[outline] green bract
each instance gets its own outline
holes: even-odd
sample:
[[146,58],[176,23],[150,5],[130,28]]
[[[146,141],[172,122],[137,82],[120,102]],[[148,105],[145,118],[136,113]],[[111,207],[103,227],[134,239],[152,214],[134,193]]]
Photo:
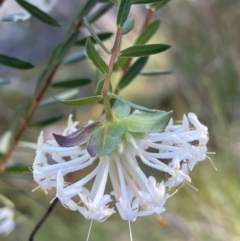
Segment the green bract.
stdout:
[[125,130],[122,126],[112,122],[108,122],[110,123],[105,123],[98,131],[91,136],[89,141],[88,144],[87,149],[89,153],[92,157],[97,155],[99,156],[103,156],[111,154],[117,147],[120,142]]
[[125,128],[127,130],[125,131],[134,132],[147,132],[145,133],[153,132],[157,132],[161,131],[165,128],[169,121],[172,115],[172,112],[168,112],[160,111],[153,113],[143,112],[139,111],[137,112],[132,114],[127,117],[123,118],[118,121],[118,124]]

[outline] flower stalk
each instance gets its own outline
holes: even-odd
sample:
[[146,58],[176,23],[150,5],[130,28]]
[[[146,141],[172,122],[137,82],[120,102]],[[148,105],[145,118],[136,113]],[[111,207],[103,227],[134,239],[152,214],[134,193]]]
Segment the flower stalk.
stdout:
[[102,90],[101,92],[103,97],[103,103],[107,121],[110,122],[112,121],[112,113],[111,108],[110,99],[108,95],[110,83],[111,81],[111,77],[115,61],[120,47],[122,32],[122,28],[120,27],[118,27],[113,47],[111,51],[111,56],[108,67],[109,67],[109,72],[106,76],[105,74],[105,78]]

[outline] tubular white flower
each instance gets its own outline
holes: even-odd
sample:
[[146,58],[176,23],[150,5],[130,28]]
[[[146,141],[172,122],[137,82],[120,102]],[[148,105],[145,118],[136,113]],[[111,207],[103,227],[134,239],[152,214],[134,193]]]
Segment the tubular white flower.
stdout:
[[[206,145],[208,141],[208,133],[207,128],[199,122],[195,114],[189,113],[187,118],[184,114],[182,123],[175,125],[172,118],[163,132],[155,133],[146,133],[142,135],[135,136],[134,133],[125,132],[124,136],[116,149],[110,154],[106,156],[95,157],[91,157],[86,149],[82,149],[78,146],[68,147],[61,147],[55,140],[43,141],[43,133],[39,135],[37,153],[34,161],[33,168],[34,179],[45,192],[49,189],[56,187],[56,196],[61,202],[63,206],[73,211],[79,211],[86,219],[92,219],[102,222],[116,212],[109,205],[112,200],[110,195],[106,193],[105,187],[109,175],[112,184],[113,190],[110,194],[114,195],[117,209],[123,220],[131,221],[135,221],[137,217],[155,214],[159,217],[165,210],[164,206],[167,199],[172,196],[168,192],[170,189],[185,182],[192,182],[188,174],[198,162],[205,160],[207,150]],[[69,173],[79,171],[89,166],[94,162],[98,162],[97,166],[89,173],[84,177],[78,181],[69,185],[64,179],[64,176]],[[153,176],[147,177],[139,166],[139,161],[148,166],[168,174],[167,180],[157,181]],[[62,134],[68,135],[78,130],[75,126],[79,123],[72,121],[70,116],[68,126]],[[89,190],[84,186],[93,180],[93,185]],[[75,201],[80,198],[79,202]]]
[[2,234],[6,236],[10,234],[14,229],[15,227],[15,223],[13,219],[14,218],[14,214],[13,210],[7,207],[2,207],[4,208],[0,208],[0,234]]

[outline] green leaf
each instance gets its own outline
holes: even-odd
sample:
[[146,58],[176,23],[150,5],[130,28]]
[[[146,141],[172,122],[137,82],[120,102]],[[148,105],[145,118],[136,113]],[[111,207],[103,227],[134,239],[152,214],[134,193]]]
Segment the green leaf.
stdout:
[[28,2],[24,0],[17,0],[15,1],[35,17],[39,20],[49,25],[58,27],[61,26],[57,21],[41,10]]
[[[59,94],[56,96],[55,97],[55,98],[60,99],[69,99],[75,96],[79,93],[79,90],[77,89],[71,89]],[[50,98],[43,99],[40,103],[41,106],[48,106],[56,103],[58,101],[52,97],[48,97]]]
[[12,57],[5,55],[0,54],[0,64],[15,68],[20,69],[30,69],[35,67],[31,64],[25,61]]
[[[101,80],[97,83],[97,84],[95,92],[95,95],[101,95],[102,87],[103,89],[104,79],[103,79]],[[111,82],[110,81],[109,91],[112,92],[113,90]],[[99,101],[97,102],[101,104],[103,103],[103,100],[101,100]]]
[[123,101],[117,100],[114,105],[112,109],[112,113],[114,118],[116,119],[120,119],[126,117],[130,114],[130,110],[131,110],[130,106],[124,102]]
[[113,6],[113,3],[109,2],[102,4],[95,12],[87,17],[88,22],[91,23],[95,21],[99,18]]
[[52,65],[50,68],[47,68],[43,70],[38,79],[36,85],[34,95],[35,96],[37,95],[47,79],[48,79],[49,76],[52,71],[52,67],[53,69]]
[[86,59],[87,55],[86,54],[86,50],[84,49],[82,50],[81,50],[77,52],[72,54],[64,59],[62,63],[65,65],[68,65],[80,62]]
[[85,105],[96,102],[102,99],[103,98],[102,95],[97,95],[99,96],[93,96],[79,99],[71,100],[63,100],[56,98],[54,99],[58,102],[65,105],[76,106],[80,106]]
[[[103,41],[109,39],[113,34],[110,32],[101,32],[103,33],[98,33],[97,35],[100,40]],[[97,43],[96,42],[93,37],[89,36],[90,37],[83,38],[78,40],[75,44],[75,45],[80,46],[85,46],[86,43],[88,38],[90,38],[93,43]]]
[[[148,4],[161,2],[166,1],[170,1],[168,0],[133,0],[132,3],[133,4]],[[110,0],[111,2],[119,4],[121,0]]]
[[165,1],[163,0],[133,0],[133,4],[148,4],[160,2]]
[[100,56],[96,50],[93,44],[90,39],[88,39],[86,45],[86,51],[88,56],[93,63],[96,67],[98,69],[104,74],[108,74],[109,70],[107,65]]
[[140,74],[140,75],[145,76],[152,76],[167,75],[172,74],[172,71],[170,70],[166,70],[162,71],[158,70],[145,70],[147,71],[142,71]]
[[12,83],[8,80],[3,78],[0,78],[0,85],[4,85]]
[[145,28],[141,34],[140,34],[135,43],[137,45],[144,44],[155,34],[159,27],[160,23],[160,22],[161,21],[157,20],[155,21],[154,21]]
[[151,6],[151,10],[152,8],[154,12],[155,11],[159,9],[164,6],[164,5],[170,1],[171,0],[161,0],[163,1],[159,1],[159,3],[156,3]]
[[73,26],[74,25],[80,21],[81,21],[82,18],[87,15],[98,2],[98,0],[88,0],[90,1],[86,1],[86,3],[80,10],[73,22]]
[[110,54],[110,52],[103,43],[98,37],[94,30],[90,24],[87,20],[85,16],[83,19],[85,24],[92,36],[95,40],[103,49],[106,53]]
[[73,79],[62,81],[57,82],[52,84],[51,87],[56,88],[74,88],[86,85],[92,82],[91,81],[91,80],[87,78],[79,78],[77,79]]
[[[95,92],[96,95],[101,95],[102,88],[104,83],[104,79],[103,79],[101,80],[97,83],[97,84]],[[109,90],[111,93],[113,89],[112,86],[111,81],[110,83]]]
[[48,118],[44,120],[38,122],[30,123],[28,126],[28,127],[33,128],[41,128],[47,125],[49,125],[58,121],[64,117],[64,115],[59,115],[57,116]]
[[63,43],[61,43],[57,45],[52,52],[52,53],[48,61],[48,65],[51,66],[57,64],[59,61],[58,57],[63,45]]
[[172,115],[172,111],[168,112],[162,111],[157,111],[159,112],[152,113],[142,112],[134,113],[125,118],[118,120],[118,124],[124,127],[127,131],[132,132],[144,132],[148,133],[153,132],[158,132],[164,130],[164,129],[167,125]]
[[135,21],[133,18],[129,18],[131,19],[127,19],[123,25],[122,35],[126,35],[128,33],[133,29]]
[[21,106],[17,108],[12,118],[10,126],[11,131],[12,135],[12,137],[14,136],[18,129],[24,117],[25,116],[30,105],[30,102],[28,102],[26,103]]
[[59,63],[66,55],[66,54],[72,46],[74,46],[78,39],[79,33],[78,29],[77,31],[73,32],[68,38],[68,39],[64,42],[59,50],[57,57]]
[[120,4],[119,4],[117,16],[117,21],[116,23],[118,27],[122,27],[126,20],[129,14],[132,3],[132,0],[121,0]]
[[117,88],[122,89],[125,87],[139,74],[146,64],[148,60],[148,57],[141,57],[143,58],[139,58],[129,69],[122,77],[120,80],[118,85]]
[[120,142],[125,130],[123,127],[112,122],[111,123],[107,123],[102,126],[98,131],[91,136],[89,141],[88,144],[87,149],[90,155],[93,157],[97,155],[100,156],[105,156],[111,154],[117,147]]
[[27,165],[23,164],[17,164],[10,166],[6,167],[4,171],[10,173],[18,173],[29,172],[29,168],[31,168]]
[[138,45],[132,46],[128,48],[121,51],[120,52],[120,57],[138,57],[151,55],[159,53],[165,51],[170,48],[170,45],[164,44],[150,44],[146,45]]
[[113,93],[109,93],[108,95],[112,98],[119,100],[132,107],[132,108],[146,112],[154,113],[158,111],[158,110],[151,109],[138,105],[126,100],[118,95],[117,95]]

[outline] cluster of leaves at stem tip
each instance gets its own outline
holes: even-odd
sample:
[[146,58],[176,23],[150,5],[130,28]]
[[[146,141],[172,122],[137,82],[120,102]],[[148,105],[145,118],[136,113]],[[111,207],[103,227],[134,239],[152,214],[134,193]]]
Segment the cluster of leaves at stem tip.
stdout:
[[[154,35],[159,28],[160,24],[158,19],[147,24],[139,34],[132,46],[122,49],[115,49],[117,56],[111,69],[107,63],[114,53],[103,42],[116,34],[109,32],[104,32],[96,33],[94,29],[94,22],[112,7],[117,5],[116,29],[120,34],[119,41],[134,28],[134,19],[128,17],[133,4],[150,4],[149,11],[155,12],[167,3],[170,0],[90,0],[85,3],[74,19],[64,40],[55,47],[45,67],[37,80],[36,87],[33,95],[29,102],[19,107],[13,119],[12,128],[12,137],[17,131],[18,123],[28,115],[33,103],[36,103],[43,107],[52,104],[59,103],[72,106],[80,106],[96,102],[102,104],[106,113],[103,98],[102,89],[106,80],[106,76],[110,77],[107,96],[112,108],[112,118],[111,122],[104,121],[95,125],[81,129],[80,134],[77,139],[78,144],[83,144],[88,143],[88,148],[90,155],[105,155],[111,153],[116,147],[126,131],[133,132],[145,132],[160,131],[166,126],[168,121],[171,116],[171,112],[166,112],[148,109],[148,108],[134,104],[124,99],[118,95],[121,90],[127,86],[140,75],[145,76],[169,74],[169,70],[162,71],[156,70],[143,70],[149,59],[150,55],[158,54],[165,51],[171,47],[167,44],[157,43],[151,44],[147,44],[148,40]],[[79,77],[51,82],[55,73],[62,65],[68,65],[77,63],[89,59],[96,68],[102,75],[96,84],[96,90],[95,95],[89,97],[78,99],[72,99],[78,92],[78,88],[88,84],[94,84],[90,78],[86,77]],[[58,21],[25,0],[16,0],[18,4],[24,8],[34,17],[43,23],[55,27],[62,27]],[[34,68],[34,65],[24,60],[11,56],[0,54],[0,63],[9,67],[25,70]],[[34,123],[26,123],[30,127],[41,128],[44,126],[60,120],[64,116],[60,114]],[[48,87],[62,89],[65,89],[56,96],[46,99],[42,99],[44,93]],[[117,84],[113,89],[111,76],[114,71],[122,72]],[[89,36],[80,36],[79,31],[80,28],[87,28],[89,32]],[[104,60],[99,53],[100,48],[108,54],[109,59]],[[79,48],[75,53],[69,55],[68,52],[72,47]],[[9,84],[10,80],[0,79],[0,84]],[[55,138],[62,145],[66,145],[65,140],[60,141],[56,134]],[[130,115],[130,107],[139,111]],[[138,122],[138,131],[134,127],[134,122]],[[100,141],[104,135],[108,139],[103,142]],[[92,11],[96,4],[98,4],[97,10]],[[76,137],[68,137],[74,142]],[[101,146],[104,142],[106,146]]]

